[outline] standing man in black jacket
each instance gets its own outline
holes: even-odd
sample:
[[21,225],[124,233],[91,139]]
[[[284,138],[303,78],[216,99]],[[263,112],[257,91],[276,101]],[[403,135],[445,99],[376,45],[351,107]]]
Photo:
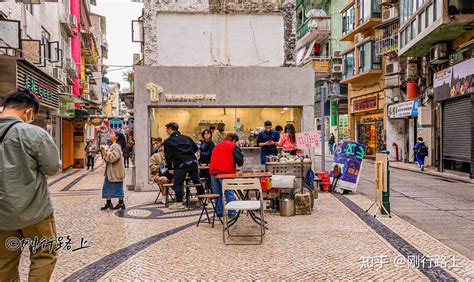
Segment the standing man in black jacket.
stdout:
[[177,123],[171,122],[165,125],[169,137],[165,140],[163,144],[165,152],[165,158],[170,173],[173,174],[173,188],[176,194],[176,203],[169,208],[172,209],[185,209],[182,203],[183,199],[183,185],[187,174],[189,174],[193,182],[197,187],[198,194],[203,194],[204,190],[201,184],[199,176],[198,162],[195,154],[198,150],[198,146],[196,144],[190,137],[183,135],[178,131],[179,127]]

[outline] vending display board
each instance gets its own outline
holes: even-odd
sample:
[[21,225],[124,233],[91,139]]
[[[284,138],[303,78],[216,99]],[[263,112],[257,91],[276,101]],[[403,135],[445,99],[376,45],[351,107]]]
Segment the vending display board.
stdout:
[[[346,141],[338,145],[334,155],[334,161],[333,166],[338,165],[341,171],[341,176],[338,183],[338,188],[354,192],[356,191],[362,168],[362,163],[365,156],[366,147],[359,143]],[[332,171],[331,174],[332,177]]]

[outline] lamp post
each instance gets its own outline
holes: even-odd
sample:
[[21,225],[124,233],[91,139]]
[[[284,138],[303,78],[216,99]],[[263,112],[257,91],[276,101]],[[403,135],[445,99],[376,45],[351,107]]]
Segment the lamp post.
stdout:
[[322,88],[321,86],[320,103],[320,111],[321,115],[320,119],[321,125],[321,136],[320,134],[321,142],[321,170],[324,171],[325,169],[325,133],[326,129],[325,120],[325,108],[326,92],[328,88],[328,82],[324,81]]
[[[326,117],[325,109],[325,105],[326,99],[335,100],[339,100],[341,97],[340,90],[340,86],[338,82],[333,82],[328,79],[324,78],[320,79],[323,83],[321,90],[320,98],[321,128],[321,136],[320,134],[321,142],[321,170],[325,170],[326,166],[325,165],[325,140],[326,123],[325,115]],[[332,90],[329,94],[329,85],[331,84]]]

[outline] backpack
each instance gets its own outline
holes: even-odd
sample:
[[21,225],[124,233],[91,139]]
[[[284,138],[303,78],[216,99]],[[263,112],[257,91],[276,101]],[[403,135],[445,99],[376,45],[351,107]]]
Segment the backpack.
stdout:
[[417,154],[421,156],[428,156],[428,148],[426,144],[425,143],[421,143],[417,150]]

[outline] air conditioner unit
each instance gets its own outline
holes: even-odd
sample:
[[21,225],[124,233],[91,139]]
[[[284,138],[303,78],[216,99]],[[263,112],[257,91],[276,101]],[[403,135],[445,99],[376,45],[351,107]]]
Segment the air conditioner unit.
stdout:
[[90,86],[89,83],[84,83],[83,86],[83,92],[88,94],[90,90]]
[[343,71],[343,64],[332,64],[331,72],[334,74],[335,73],[342,73]]
[[54,78],[60,81],[63,81],[63,74],[62,69],[54,67],[52,73]]
[[332,59],[340,59],[342,58],[341,51],[333,51],[332,54]]
[[398,74],[400,70],[400,67],[398,62],[390,62],[385,65],[385,75],[389,75]]
[[382,11],[382,19],[383,21],[394,18],[399,16],[399,9],[397,7],[393,6],[391,7],[386,9]]
[[433,64],[440,64],[444,63],[448,61],[448,48],[447,43],[438,43],[431,47],[430,52],[430,63]]
[[364,35],[361,33],[359,33],[355,35],[354,38],[354,43],[356,44],[360,42],[364,39]]
[[75,15],[69,15],[68,22],[70,26],[76,28],[77,26],[77,20]]

